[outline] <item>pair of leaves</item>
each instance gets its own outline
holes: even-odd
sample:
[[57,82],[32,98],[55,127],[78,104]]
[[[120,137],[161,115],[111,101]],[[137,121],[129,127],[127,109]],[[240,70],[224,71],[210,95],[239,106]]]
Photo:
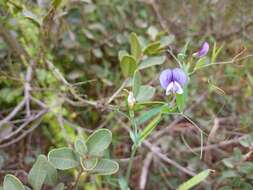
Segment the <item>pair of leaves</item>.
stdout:
[[45,184],[53,186],[57,184],[57,171],[53,166],[47,159],[46,156],[42,155],[40,155],[37,159],[35,163],[29,173],[28,178],[28,182],[30,183],[34,190],[39,190],[41,189],[43,184],[45,183]]
[[[33,190],[41,190],[43,184],[45,183],[52,186],[57,184],[57,172],[55,168],[49,163],[44,155],[40,155],[30,171],[28,176],[28,180],[29,184],[33,187]],[[5,176],[3,185],[3,189],[6,190],[28,190],[31,189],[23,185],[19,179],[12,175],[9,174]]]

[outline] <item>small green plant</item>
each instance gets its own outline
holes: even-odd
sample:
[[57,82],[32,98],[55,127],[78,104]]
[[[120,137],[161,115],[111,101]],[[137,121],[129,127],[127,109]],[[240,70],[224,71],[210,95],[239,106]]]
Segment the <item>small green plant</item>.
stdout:
[[41,190],[44,184],[49,186],[56,187],[57,190],[61,190],[65,189],[65,184],[58,182],[58,174],[57,170],[66,170],[75,169],[79,170],[77,178],[73,185],[71,185],[70,189],[76,189],[79,183],[80,177],[83,173],[87,173],[89,175],[111,175],[117,172],[119,168],[119,166],[117,162],[111,159],[103,158],[103,154],[106,149],[108,149],[112,139],[112,133],[107,129],[99,129],[89,136],[86,141],[82,138],[78,138],[75,142],[74,148],[63,147],[51,150],[48,154],[48,158],[44,155],[39,155],[36,161],[30,171],[28,177],[28,182],[30,187],[23,185],[19,179],[14,176],[9,174],[5,176],[4,180],[3,185],[0,189],[7,190]]

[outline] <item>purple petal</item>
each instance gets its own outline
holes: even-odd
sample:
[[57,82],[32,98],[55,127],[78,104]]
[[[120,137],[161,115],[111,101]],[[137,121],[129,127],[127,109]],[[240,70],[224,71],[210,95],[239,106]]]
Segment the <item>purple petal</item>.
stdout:
[[176,68],[172,70],[173,80],[174,81],[178,82],[179,83],[181,87],[185,85],[187,83],[188,79],[187,75],[186,74],[183,70],[179,68]]
[[193,54],[195,56],[199,58],[206,56],[209,50],[209,46],[208,42],[204,42],[201,47],[199,51]]
[[169,69],[167,69],[163,71],[162,72],[160,75],[160,83],[163,89],[166,89],[170,82],[172,82],[172,71]]

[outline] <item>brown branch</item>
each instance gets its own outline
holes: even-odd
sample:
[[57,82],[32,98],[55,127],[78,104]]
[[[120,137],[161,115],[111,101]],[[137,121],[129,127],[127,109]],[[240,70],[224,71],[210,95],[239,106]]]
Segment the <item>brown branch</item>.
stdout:
[[248,135],[243,135],[243,136],[229,140],[223,141],[219,143],[210,145],[207,146],[201,147],[192,148],[191,150],[187,149],[182,150],[182,152],[197,152],[201,151],[201,149],[202,148],[202,150],[208,150],[219,148],[226,146],[229,146],[230,145],[239,143],[240,141],[250,136]]
[[139,185],[140,190],[144,190],[146,186],[148,176],[149,170],[149,168],[151,164],[153,157],[153,153],[151,152],[149,153],[148,153],[144,161],[140,178]]
[[153,145],[147,141],[144,141],[143,143],[145,147],[149,149],[150,151],[154,153],[155,157],[156,156],[165,162],[175,167],[184,173],[188,174],[186,175],[195,176],[196,174],[196,173],[190,170],[185,167],[182,166],[175,161],[169,158],[164,154],[161,152],[160,148]]
[[[25,137],[35,129],[38,127],[41,122],[42,118],[43,117],[40,117],[38,122],[36,123],[27,130],[22,133],[21,135],[14,139],[10,141],[0,145],[0,148],[5,148],[14,144],[18,142]],[[43,110],[39,113],[41,116],[48,112],[48,111],[49,110],[45,109]]]

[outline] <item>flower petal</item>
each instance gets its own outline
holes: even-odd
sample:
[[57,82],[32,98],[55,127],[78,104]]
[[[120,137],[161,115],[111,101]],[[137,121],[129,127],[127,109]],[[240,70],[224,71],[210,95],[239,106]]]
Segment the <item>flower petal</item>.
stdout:
[[173,93],[174,91],[174,82],[173,82],[169,83],[169,84],[166,89],[166,95],[170,95],[172,90]]
[[201,47],[199,51],[193,54],[193,56],[200,58],[206,56],[209,50],[209,46],[208,42],[204,42]]
[[179,83],[178,84],[175,80],[174,84],[175,88],[174,92],[178,94],[183,94],[183,90]]
[[173,79],[171,79],[175,82],[176,81],[181,87],[185,85],[187,83],[188,79],[187,75],[186,74],[183,70],[179,68],[176,68],[172,70]]
[[167,69],[163,71],[162,72],[160,75],[160,83],[162,87],[162,88],[166,89],[168,85],[172,82],[172,71],[169,69]]

